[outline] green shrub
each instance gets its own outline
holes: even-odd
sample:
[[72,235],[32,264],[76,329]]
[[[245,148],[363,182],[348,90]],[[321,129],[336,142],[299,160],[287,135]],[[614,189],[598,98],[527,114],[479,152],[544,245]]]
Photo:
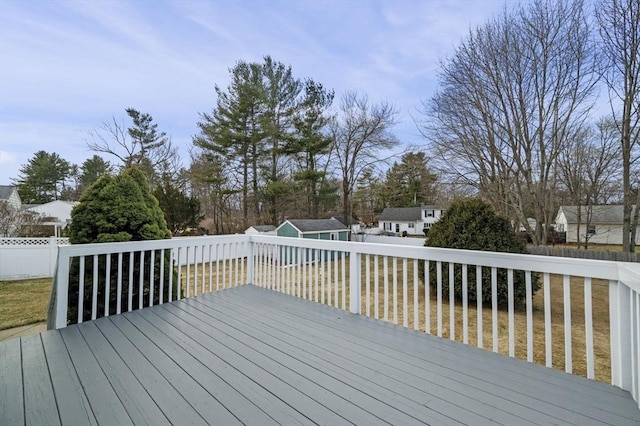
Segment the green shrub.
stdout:
[[[455,201],[436,224],[431,227],[424,246],[512,253],[527,253],[526,246],[517,237],[507,219],[496,214],[490,205],[478,199]],[[505,306],[508,302],[508,285],[506,269],[497,269],[497,297],[499,306]],[[514,270],[514,300],[516,304],[522,303],[526,297],[525,276],[524,271]],[[491,268],[482,267],[482,302],[491,302]],[[467,270],[468,284],[468,301],[476,301],[476,266],[469,265]],[[455,296],[458,300],[462,300],[462,265],[454,265],[454,288]],[[443,261],[442,268],[442,289],[445,299],[449,296],[449,264]],[[436,262],[430,262],[430,283],[436,283]],[[532,293],[536,292],[540,286],[537,274],[532,274]]]
[[[171,237],[158,203],[151,193],[144,174],[136,168],[125,169],[119,176],[105,175],[84,191],[79,203],[72,211],[72,221],[69,227],[69,239],[72,244],[119,242],[166,239]],[[149,305],[152,288],[150,278],[152,270],[154,277],[152,302],[158,304],[161,285],[164,301],[169,297],[169,278],[172,273],[169,251],[155,251],[153,265],[151,259],[153,252],[148,250],[122,254],[121,283],[122,287],[120,304],[122,312],[128,310],[128,297],[131,290],[133,310]],[[107,255],[99,255],[95,264],[93,256],[84,257],[84,267],[83,320],[91,319],[93,295],[93,272],[97,264],[99,282],[97,288],[97,317],[104,316],[106,291],[105,280],[107,269]],[[68,317],[69,322],[77,322],[81,258],[75,258],[70,265]],[[118,254],[110,255],[109,310],[108,314],[115,314],[117,306]],[[173,297],[175,300],[177,281],[174,279]],[[145,277],[140,281],[141,267]],[[164,264],[161,272],[161,260],[164,256]],[[158,281],[163,274],[163,283]]]

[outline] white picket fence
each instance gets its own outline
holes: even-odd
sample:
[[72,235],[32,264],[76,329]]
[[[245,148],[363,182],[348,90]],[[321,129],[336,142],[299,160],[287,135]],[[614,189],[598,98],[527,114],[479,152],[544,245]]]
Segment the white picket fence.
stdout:
[[54,237],[42,238],[0,238],[0,239],[0,280],[14,280],[36,278],[46,278],[54,276],[57,256],[59,246],[69,245],[68,238],[58,238]]
[[[122,243],[76,245],[61,247],[48,319],[50,328],[61,328],[74,323],[230,287],[253,284],[436,335],[514,357],[518,346],[528,361],[534,362],[534,353],[544,354],[539,363],[573,373],[573,359],[584,354],[587,378],[595,379],[595,365],[602,360],[610,365],[611,383],[631,392],[636,401],[640,401],[640,265],[619,262],[383,244],[302,239],[267,236],[233,235]],[[491,277],[490,302],[486,304],[456,300],[451,290],[458,283],[465,295],[471,289],[482,292],[479,280],[470,280],[468,270],[489,272]],[[595,352],[593,307],[608,304],[609,322],[607,333],[609,344]],[[508,303],[506,314],[499,310],[497,299],[497,274],[505,270],[508,278]],[[519,311],[514,304],[514,275],[523,270],[526,280],[525,306]],[[533,309],[532,279],[540,277],[541,287],[537,297],[543,299],[543,307]],[[69,276],[75,274],[77,303],[69,312]],[[553,295],[563,301],[561,318],[550,309]],[[543,321],[543,329],[534,337],[534,317]],[[595,287],[606,292],[606,301],[596,298]],[[516,341],[515,328],[524,330],[524,341]],[[453,274],[454,268],[462,271],[461,283]],[[504,326],[499,326],[499,316],[506,319]],[[580,301],[578,310],[573,310],[574,301]],[[442,296],[448,287],[450,295],[448,299]],[[430,268],[437,273],[433,276],[425,272]],[[85,313],[84,317],[71,315],[75,312]],[[108,298],[118,294],[117,302]],[[584,336],[576,340],[571,336]]]

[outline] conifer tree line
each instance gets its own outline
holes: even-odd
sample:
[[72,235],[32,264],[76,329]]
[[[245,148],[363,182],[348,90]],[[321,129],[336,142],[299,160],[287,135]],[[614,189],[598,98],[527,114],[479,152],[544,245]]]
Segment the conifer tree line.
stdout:
[[[449,58],[441,62],[435,95],[424,94],[419,112],[414,116],[422,143],[409,147],[392,133],[399,113],[392,103],[355,91],[338,94],[314,79],[296,75],[292,67],[267,56],[257,62],[239,61],[230,67],[227,86],[215,85],[210,111],[201,111],[189,151],[188,164],[179,157],[177,148],[149,114],[128,107],[126,121],[115,117],[87,133],[87,146],[96,154],[77,167],[55,153],[38,152],[21,169],[16,180],[24,203],[46,202],[55,199],[76,199],[102,173],[112,174],[125,167],[135,166],[145,174],[176,234],[198,226],[210,233],[241,232],[252,224],[279,224],[284,218],[316,218],[353,215],[370,224],[384,208],[448,203],[454,199],[478,195],[515,224],[523,224],[535,244],[546,244],[547,230],[560,205],[624,204],[623,250],[634,250],[640,208],[640,130],[640,3],[636,0],[533,0],[512,6],[466,35]],[[535,218],[537,226],[531,227],[526,218]]]

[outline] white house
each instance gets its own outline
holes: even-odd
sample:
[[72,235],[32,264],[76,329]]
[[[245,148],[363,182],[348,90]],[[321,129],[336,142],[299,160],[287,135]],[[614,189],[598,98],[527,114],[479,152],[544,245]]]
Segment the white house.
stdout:
[[43,225],[50,225],[54,226],[55,232],[55,236],[59,236],[60,230],[65,228],[71,221],[71,212],[74,206],[79,202],[55,200],[48,203],[30,206],[27,210],[41,215],[45,218]]
[[379,228],[384,232],[403,235],[402,234],[424,236],[424,230],[429,228],[436,222],[437,222],[444,212],[444,208],[437,206],[429,205],[425,205],[420,207],[394,208],[385,208],[379,218]]
[[21,200],[16,187],[4,185],[0,185],[0,202],[7,202],[11,206],[16,209],[21,209]]
[[[583,242],[588,238],[588,242],[594,244],[605,244],[618,245],[622,244],[623,205],[596,205],[591,207],[583,206],[561,206],[555,220],[555,229],[559,232],[566,232],[566,241],[574,243]],[[640,236],[640,225],[635,233]],[[580,212],[580,218],[578,218],[578,212]]]
[[258,235],[258,234],[267,235],[276,235],[276,227],[273,225],[254,225],[247,228],[244,232],[245,234]]
[[21,200],[16,187],[3,185],[0,185],[0,204],[5,205],[8,207],[4,212],[2,217],[0,219],[1,227],[0,236],[5,237],[11,236],[17,234],[19,230],[19,220],[17,220],[16,216],[20,211],[22,207]]

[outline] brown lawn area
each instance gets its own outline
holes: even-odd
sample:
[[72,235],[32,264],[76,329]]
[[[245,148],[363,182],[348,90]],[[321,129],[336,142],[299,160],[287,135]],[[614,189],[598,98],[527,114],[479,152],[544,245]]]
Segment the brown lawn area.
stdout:
[[11,328],[43,321],[46,321],[48,304],[49,300],[52,282],[52,278],[46,278],[42,279],[34,279],[14,281],[0,281],[0,330]]

